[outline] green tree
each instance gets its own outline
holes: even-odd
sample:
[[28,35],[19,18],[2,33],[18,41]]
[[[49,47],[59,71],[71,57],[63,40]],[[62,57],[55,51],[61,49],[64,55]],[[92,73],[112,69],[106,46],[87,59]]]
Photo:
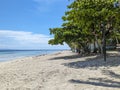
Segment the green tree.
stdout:
[[[100,51],[98,52],[102,52],[102,43],[101,45],[102,39],[102,34],[101,32],[102,28],[107,31],[106,32],[107,39],[111,38],[117,41],[119,41],[120,35],[119,36],[120,20],[120,8],[114,8],[113,5],[114,0],[74,0],[68,7],[69,10],[68,10],[62,18],[64,22],[61,26],[60,28],[54,28],[50,29],[50,33],[53,34],[54,34],[54,39],[50,40],[49,43],[50,44],[63,44],[65,41],[71,48],[75,48],[75,47],[82,50],[84,54],[85,53],[89,53],[90,52],[90,48],[89,47],[91,43],[94,43],[94,51],[96,51],[96,48]],[[103,23],[104,27],[101,27]],[[97,43],[97,46],[99,47],[96,47],[96,43]]]

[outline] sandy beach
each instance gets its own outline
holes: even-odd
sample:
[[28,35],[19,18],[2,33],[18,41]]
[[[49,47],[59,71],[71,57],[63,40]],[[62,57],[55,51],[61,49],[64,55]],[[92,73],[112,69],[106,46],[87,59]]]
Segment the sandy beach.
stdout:
[[98,55],[99,56],[92,56],[82,57],[76,53],[74,53],[70,51],[63,51],[52,54],[30,57],[25,58],[11,61],[3,62],[0,63],[0,90],[120,90],[120,54],[117,52],[109,53],[108,57],[107,58],[107,62],[104,62],[102,57]]

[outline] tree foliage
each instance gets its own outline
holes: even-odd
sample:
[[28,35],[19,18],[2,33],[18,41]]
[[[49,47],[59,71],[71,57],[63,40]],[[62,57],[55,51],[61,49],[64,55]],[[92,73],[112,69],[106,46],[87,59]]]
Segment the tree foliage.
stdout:
[[[68,10],[62,18],[64,22],[61,26],[60,28],[50,28],[50,33],[54,35],[54,39],[51,39],[49,42],[49,44],[55,45],[59,44],[63,44],[65,42],[72,48],[77,47],[75,48],[82,49],[85,53],[88,52],[89,52],[89,47],[91,43],[94,43],[94,47],[96,48],[98,48],[101,53],[102,32],[101,34],[102,29],[106,30],[106,33],[107,39],[111,39],[119,41],[120,39],[120,30],[119,32],[120,26],[120,8],[114,8],[113,6],[114,0],[74,0],[71,4],[67,6]],[[96,47],[96,43],[97,43],[97,47]],[[102,26],[103,25],[105,26]]]

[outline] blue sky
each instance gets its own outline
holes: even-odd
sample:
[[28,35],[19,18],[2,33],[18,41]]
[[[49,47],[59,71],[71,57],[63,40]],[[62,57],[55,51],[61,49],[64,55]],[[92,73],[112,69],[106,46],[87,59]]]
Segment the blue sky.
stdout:
[[51,49],[68,48],[68,46],[67,45],[61,46],[51,46],[47,44],[49,39],[53,38],[49,34],[49,28],[57,27],[61,26],[61,25],[63,22],[61,18],[64,14],[64,13],[67,9],[67,5],[71,3],[70,1],[66,0],[0,0],[0,49],[42,49],[46,48],[47,49]]

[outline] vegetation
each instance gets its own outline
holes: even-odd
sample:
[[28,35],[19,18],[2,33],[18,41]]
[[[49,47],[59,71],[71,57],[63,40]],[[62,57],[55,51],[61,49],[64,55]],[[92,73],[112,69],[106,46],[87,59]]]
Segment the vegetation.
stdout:
[[49,44],[55,45],[60,44],[64,44],[64,42],[68,44],[71,48],[72,50],[75,49],[83,54],[89,54],[91,51],[91,45],[92,43],[94,48],[93,52],[95,53],[100,52],[98,53],[102,53],[102,46],[103,38],[102,31],[105,30],[105,34],[107,43],[108,45],[110,41],[112,44],[116,44],[120,42],[120,30],[119,32],[120,26],[120,9],[119,7],[115,7],[113,6],[114,0],[74,0],[71,4],[67,6],[68,10],[62,18],[64,22],[61,26],[62,27],[54,28],[50,28],[50,34],[52,34],[54,35],[54,39],[49,40]]

